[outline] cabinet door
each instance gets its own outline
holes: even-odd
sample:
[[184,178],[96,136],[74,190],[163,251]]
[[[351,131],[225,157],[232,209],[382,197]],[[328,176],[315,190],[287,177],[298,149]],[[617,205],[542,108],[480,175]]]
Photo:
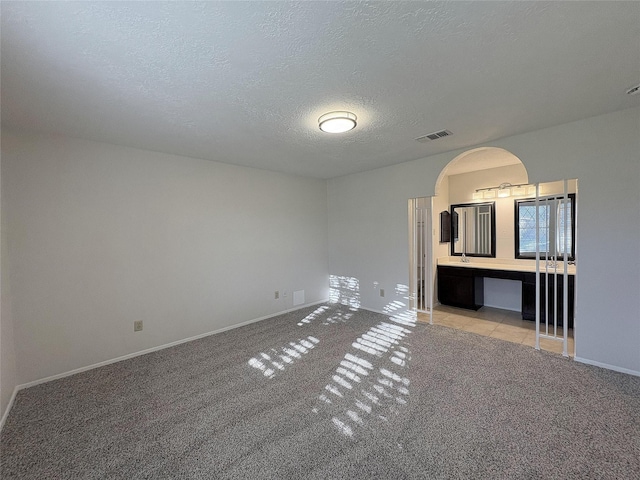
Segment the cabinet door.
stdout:
[[471,271],[465,269],[447,268],[438,267],[438,298],[441,304],[476,310],[482,306],[482,300],[479,296],[483,290],[482,278],[475,278]]
[[525,320],[530,320],[535,321],[536,307],[536,295],[535,274],[532,279],[527,276],[522,283],[522,318]]
[[[549,286],[546,293],[549,295],[549,313],[550,323],[553,323],[554,315],[554,311],[558,326],[563,326],[564,314],[564,299],[563,295],[564,289],[564,277],[559,275],[557,276],[557,284],[552,276],[549,277]],[[573,329],[574,303],[574,278],[576,277],[569,275],[568,308],[568,327]]]
[[447,305],[458,306],[470,304],[473,297],[473,283],[471,277],[462,277],[453,275],[439,274],[438,289],[440,303]]
[[[541,285],[540,300],[541,308],[540,313],[542,322],[546,321],[548,308],[550,323],[552,325],[555,311],[558,326],[563,326],[563,288],[564,280],[562,276],[558,276],[557,287],[557,296],[556,298],[554,290],[556,285],[553,276],[549,276],[549,285],[545,289],[546,281],[545,275],[540,276]],[[536,295],[535,274],[528,274],[523,278],[522,291],[522,318],[526,320],[535,320],[536,304]],[[569,317],[569,328],[573,328],[574,304],[574,277],[569,275],[569,293],[568,291],[569,305],[568,311]],[[553,307],[557,297],[557,307]],[[549,302],[547,306],[547,295]]]

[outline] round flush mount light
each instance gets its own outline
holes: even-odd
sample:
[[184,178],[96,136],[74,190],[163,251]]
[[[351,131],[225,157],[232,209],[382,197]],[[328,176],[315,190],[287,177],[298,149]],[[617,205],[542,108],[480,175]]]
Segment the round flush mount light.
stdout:
[[356,122],[357,118],[355,114],[345,111],[333,111],[335,112],[330,112],[323,115],[318,119],[320,130],[327,133],[343,133],[353,129],[357,124]]

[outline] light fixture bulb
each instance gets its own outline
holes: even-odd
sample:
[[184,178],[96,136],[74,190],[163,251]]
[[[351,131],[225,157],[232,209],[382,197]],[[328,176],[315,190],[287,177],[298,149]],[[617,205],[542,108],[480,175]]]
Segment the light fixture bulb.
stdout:
[[524,185],[520,185],[512,187],[511,191],[512,195],[516,196],[520,196],[525,195],[526,191],[526,190]]
[[345,111],[336,111],[334,112],[330,112],[319,117],[318,121],[320,130],[327,133],[343,133],[353,129],[357,124],[356,122],[357,118],[355,114]]
[[496,193],[495,190],[485,190],[483,193],[483,197],[487,199],[496,197]]
[[500,188],[498,191],[498,197],[501,198],[505,198],[509,197],[511,193],[511,189],[507,187],[508,188]]

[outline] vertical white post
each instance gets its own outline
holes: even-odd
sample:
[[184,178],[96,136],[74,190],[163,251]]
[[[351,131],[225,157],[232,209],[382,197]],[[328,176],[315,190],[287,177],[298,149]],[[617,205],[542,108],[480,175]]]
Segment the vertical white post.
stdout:
[[539,231],[540,227],[539,216],[539,183],[536,184],[535,199],[535,219],[536,241],[536,279],[535,283],[536,287],[536,312],[535,316],[536,328],[535,350],[540,350],[540,256],[539,239],[540,235]]
[[563,248],[564,252],[564,259],[563,290],[563,356],[568,357],[568,325],[569,321],[568,314],[568,293],[569,287],[568,278],[568,258],[569,254],[568,245],[568,231],[567,229],[569,222],[567,207],[569,206],[567,191],[568,191],[568,184],[567,179],[564,179],[563,188],[563,210],[564,244]]
[[549,213],[549,199],[548,196],[545,200],[546,220],[546,235],[545,258],[545,335],[548,336],[549,334],[549,326],[551,313],[549,307],[549,245],[550,241],[549,236],[550,232]]
[[418,199],[418,205],[416,209],[416,220],[417,242],[416,254],[417,260],[417,282],[418,300],[417,304],[419,312],[424,310],[424,289],[423,285],[424,277],[424,272],[423,257],[424,253],[423,249],[424,239],[424,212],[420,204],[420,199]]
[[557,302],[558,282],[558,273],[557,269],[558,259],[558,247],[557,236],[559,232],[560,223],[559,208],[562,209],[562,201],[554,200],[553,203],[555,210],[555,224],[553,240],[553,249],[554,253],[553,257],[553,283],[554,287],[553,292],[554,297],[553,298],[553,336],[557,338],[557,321],[558,311],[557,307],[558,301]]
[[415,311],[431,313],[433,302],[433,279],[432,237],[432,218],[431,214],[432,202],[431,197],[409,199],[408,206],[409,230],[409,261],[410,265],[409,308]]
[[426,311],[426,303],[427,297],[425,285],[426,283],[426,271],[427,267],[425,262],[426,258],[426,243],[427,211],[422,204],[421,209],[421,230],[420,253],[421,277],[420,281],[421,299],[421,306],[423,311]]
[[412,214],[413,230],[413,250],[414,268],[413,272],[414,292],[414,304],[416,311],[419,310],[418,277],[418,267],[419,269],[417,254],[417,199],[413,199],[413,210]]
[[428,233],[429,231],[428,240],[428,253],[426,261],[428,260],[429,271],[428,280],[429,304],[429,323],[433,325],[433,311],[434,283],[433,260],[433,197],[430,197],[429,204],[429,211]]
[[578,300],[578,280],[579,282],[578,273],[577,256],[578,234],[578,210],[579,206],[578,202],[579,194],[579,186],[576,178],[574,203],[572,207],[572,226],[573,224],[572,239],[573,245],[575,246],[574,257],[575,272],[574,279],[574,292],[573,299],[574,303],[573,332],[573,338],[574,348],[572,352],[575,356],[579,333],[576,327],[577,325],[576,309]]
[[415,222],[415,213],[416,199],[409,199],[408,204],[408,224],[409,248],[409,262],[410,266],[409,289],[409,308],[412,310],[417,310],[417,268],[415,254],[415,237],[416,233]]

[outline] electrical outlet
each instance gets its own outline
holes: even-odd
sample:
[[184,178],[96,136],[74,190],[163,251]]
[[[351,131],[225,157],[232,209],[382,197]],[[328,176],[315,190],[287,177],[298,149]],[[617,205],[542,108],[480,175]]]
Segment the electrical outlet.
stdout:
[[274,294],[274,299],[279,299],[280,296],[279,291],[276,290]]
[[137,320],[139,321],[134,321],[134,332],[138,332],[143,330],[143,321],[141,320]]
[[384,289],[380,289],[380,296],[382,297],[386,296],[385,295]]
[[287,290],[283,291],[283,298],[287,298],[287,291],[285,291]]

